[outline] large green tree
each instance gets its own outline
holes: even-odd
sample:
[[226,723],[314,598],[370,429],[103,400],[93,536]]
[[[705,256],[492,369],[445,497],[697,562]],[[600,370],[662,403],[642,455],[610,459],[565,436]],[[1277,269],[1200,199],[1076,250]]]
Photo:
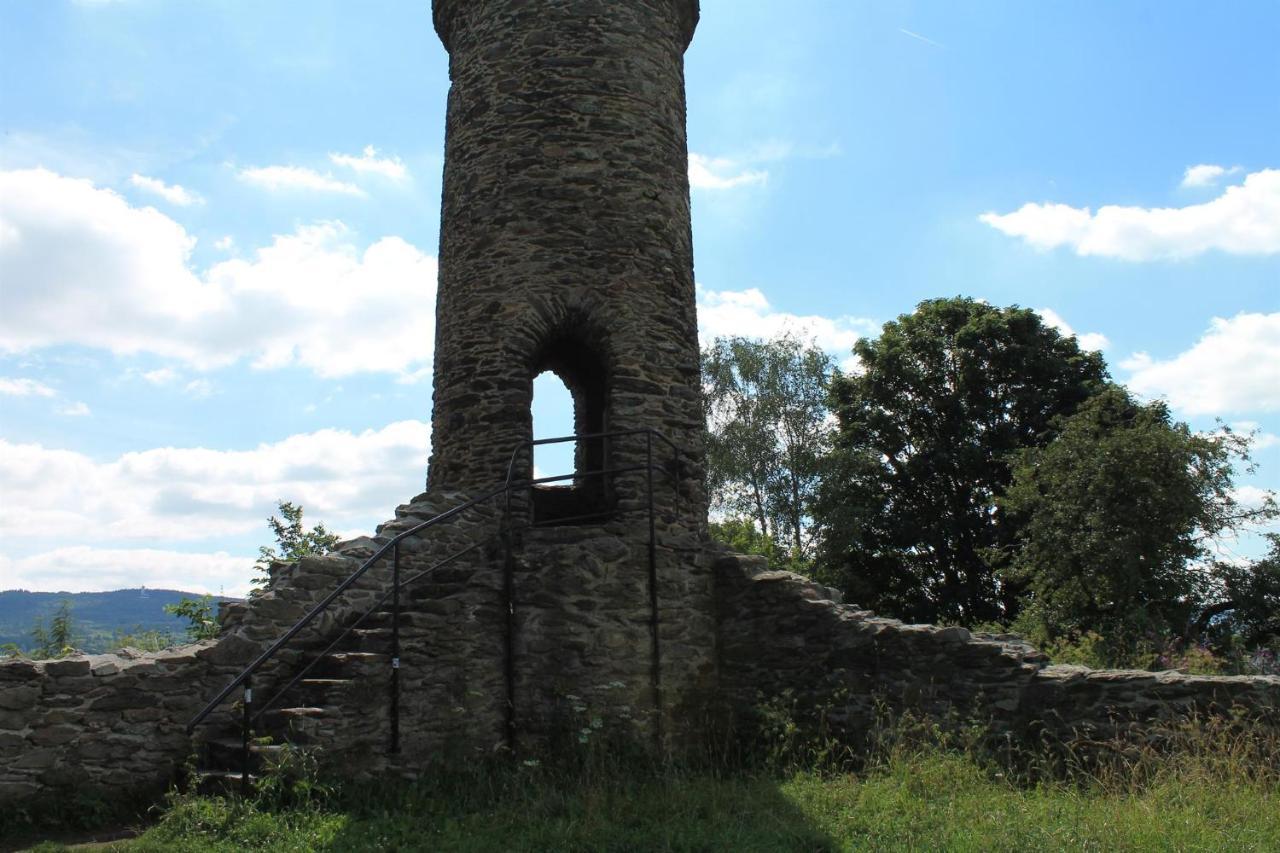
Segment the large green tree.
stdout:
[[1118,650],[1152,637],[1180,635],[1214,604],[1224,610],[1253,606],[1266,592],[1252,588],[1253,573],[1231,574],[1227,583],[1215,583],[1212,545],[1216,537],[1275,514],[1269,501],[1257,508],[1240,505],[1233,486],[1237,462],[1247,461],[1248,438],[1227,432],[1215,435],[1198,434],[1173,421],[1164,403],[1138,404],[1124,388],[1112,385],[1083,404],[1072,416],[1064,418],[1053,442],[1017,453],[1013,481],[998,503],[1017,530],[1007,575],[1026,586],[1037,635],[1049,640],[1095,631]]
[[830,467],[816,504],[824,579],[843,587],[852,600],[887,614],[918,621],[952,620],[971,624],[1010,618],[1018,608],[1021,590],[1000,579],[1001,558],[1014,533],[995,502],[1012,480],[1009,457],[1015,450],[1046,445],[1055,435],[1057,419],[1072,412],[1106,385],[1107,372],[1100,354],[1082,350],[1074,338],[1062,336],[1030,309],[997,307],[960,297],[921,302],[915,311],[886,324],[879,338],[859,340],[854,349],[862,368],[832,382],[832,404],[839,422]]
[[772,552],[803,561],[813,556],[812,511],[831,431],[827,406],[829,382],[835,370],[829,355],[789,334],[765,341],[736,337],[718,339],[702,353],[707,427],[708,485],[713,508],[733,518],[749,519]]

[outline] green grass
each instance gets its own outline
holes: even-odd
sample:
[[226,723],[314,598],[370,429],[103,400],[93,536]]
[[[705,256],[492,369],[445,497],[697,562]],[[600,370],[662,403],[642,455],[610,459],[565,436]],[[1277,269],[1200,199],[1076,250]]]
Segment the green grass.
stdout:
[[592,851],[1081,850],[1280,851],[1280,732],[1237,716],[1144,728],[1138,737],[994,756],[978,727],[948,729],[933,722],[902,719],[878,732],[859,757],[823,736],[799,737],[797,726],[763,726],[752,757],[721,758],[700,769],[651,766],[641,756],[600,742],[579,751],[566,750],[555,764],[504,763],[407,783],[350,785],[332,790],[319,783],[314,758],[290,752],[253,800],[171,795],[157,821],[137,839],[105,848],[122,852],[255,850]]
[[634,780],[595,777],[581,782],[513,771],[339,795],[317,805],[282,809],[218,798],[177,798],[159,823],[136,840],[109,848],[140,853],[147,851],[327,850],[554,851],[788,851],[937,849],[985,851],[1058,850],[1280,850],[1280,787],[1274,780],[1228,779],[1197,766],[1176,766],[1140,784],[1060,782],[1031,785],[1013,783],[969,755],[941,750],[927,750],[896,758],[861,774],[800,771],[778,776],[671,773]]

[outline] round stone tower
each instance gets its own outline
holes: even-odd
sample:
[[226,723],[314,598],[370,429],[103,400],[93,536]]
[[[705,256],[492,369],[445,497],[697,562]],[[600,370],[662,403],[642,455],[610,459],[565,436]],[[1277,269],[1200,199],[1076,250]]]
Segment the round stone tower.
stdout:
[[[532,380],[546,369],[557,373],[574,397],[576,434],[653,429],[668,437],[682,452],[679,501],[671,490],[677,478],[671,452],[656,442],[653,455],[673,475],[654,489],[667,524],[695,533],[705,524],[705,498],[701,488],[702,412],[690,224],[683,59],[698,19],[698,0],[433,0],[434,26],[450,54],[451,89],[448,104],[435,353],[433,432],[428,488],[476,492],[503,482],[514,447],[531,438]],[[550,499],[548,512],[624,509],[639,500],[642,478],[582,478]],[[643,463],[644,435],[578,442],[577,469],[585,471]],[[518,464],[519,475],[529,476],[529,455]]]

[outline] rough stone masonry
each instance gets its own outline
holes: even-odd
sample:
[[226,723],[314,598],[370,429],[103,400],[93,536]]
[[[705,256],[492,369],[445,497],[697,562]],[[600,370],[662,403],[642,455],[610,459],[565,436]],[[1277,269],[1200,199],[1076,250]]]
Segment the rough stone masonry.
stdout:
[[[1049,666],[1043,655],[1015,638],[973,635],[964,629],[906,625],[842,604],[831,590],[720,548],[707,539],[702,473],[702,418],[687,171],[683,58],[699,19],[697,0],[434,0],[433,23],[450,56],[431,457],[427,492],[404,505],[373,536],[342,544],[333,554],[276,566],[266,592],[228,610],[219,639],[156,654],[123,654],[0,662],[0,802],[14,802],[64,786],[122,792],[165,786],[187,757],[237,729],[234,700],[189,736],[186,722],[237,673],[390,539],[507,481],[531,477],[531,381],[545,369],[559,374],[574,397],[577,471],[571,480],[512,492],[400,542],[403,577],[410,577],[473,545],[474,550],[405,588],[400,633],[400,753],[390,754],[390,662],[385,605],[376,603],[392,582],[384,559],[257,676],[254,689],[267,696],[318,654],[332,677],[311,679],[298,699],[281,704],[272,734],[310,744],[345,774],[425,772],[436,762],[544,747],[587,705],[633,721],[636,736],[667,750],[699,737],[716,707],[746,718],[760,702],[787,692],[803,704],[838,702],[832,717],[853,733],[871,724],[878,703],[932,714],[977,716],[1001,734],[1107,732],[1116,722],[1240,707],[1274,721],[1280,707],[1280,678],[1218,678]],[[321,652],[339,631],[370,610],[376,612],[337,651]]]

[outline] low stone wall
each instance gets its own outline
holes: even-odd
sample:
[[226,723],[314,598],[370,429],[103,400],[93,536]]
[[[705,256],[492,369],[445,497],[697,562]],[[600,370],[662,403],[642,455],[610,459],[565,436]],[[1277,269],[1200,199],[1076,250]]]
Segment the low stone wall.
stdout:
[[1025,691],[1019,713],[1022,730],[1033,736],[1045,735],[1051,740],[1060,741],[1080,738],[1103,739],[1125,732],[1146,721],[1189,715],[1226,714],[1235,709],[1280,730],[1280,678],[1272,676],[1194,676],[1172,671],[1160,672],[1111,670],[1093,670],[1078,666],[1047,666],[1037,673]]
[[763,558],[725,554],[716,563],[718,631],[721,693],[740,713],[787,694],[803,708],[825,706],[828,720],[855,737],[875,725],[883,711],[911,711],[942,719],[954,716],[988,722],[993,735],[1011,734],[1021,738],[1047,734],[1057,739],[1109,736],[1130,725],[1192,713],[1221,714],[1236,708],[1280,727],[1280,677],[1195,677],[1174,672],[1095,671],[1082,667],[1049,665],[1046,656],[1016,637],[973,634],[964,628],[909,625],[840,603],[838,593],[792,573],[768,570]]
[[118,791],[162,787],[191,748],[182,727],[207,698],[218,673],[216,643],[211,642],[155,654],[79,656],[49,661],[12,660],[0,664],[0,801],[11,802],[34,796],[46,788],[94,788]]
[[[994,734],[1062,738],[1109,736],[1125,725],[1192,712],[1220,713],[1236,707],[1280,723],[1280,677],[1206,677],[1051,666],[1043,654],[1014,637],[975,635],[962,628],[908,625],[839,603],[838,593],[793,574],[768,570],[763,559],[727,554],[667,530],[658,551],[664,726],[672,747],[712,720],[708,701],[742,716],[772,698],[788,695],[801,706],[822,707],[830,721],[853,735],[871,728],[887,709],[986,721]],[[394,534],[462,501],[457,495],[416,498],[373,537],[345,543],[337,553],[277,567],[266,593],[228,609],[221,638],[153,654],[132,653],[0,662],[0,802],[11,803],[62,786],[122,793],[164,786],[204,737],[236,730],[234,694],[191,739],[184,726],[228,681]],[[504,630],[506,616],[495,514],[482,512],[402,543],[402,569],[407,579],[467,544],[478,543],[477,552],[407,589],[402,634],[401,755],[387,756],[387,671],[367,672],[356,695],[319,724],[326,748],[352,776],[395,771],[413,774],[440,760],[464,760],[502,747],[505,721]],[[531,533],[516,566],[516,722],[537,740],[544,739],[569,691],[609,686],[647,731],[653,705],[646,543],[602,530],[584,542],[568,529]],[[381,565],[253,683],[265,695],[350,619],[370,608],[389,583],[390,567]]]

